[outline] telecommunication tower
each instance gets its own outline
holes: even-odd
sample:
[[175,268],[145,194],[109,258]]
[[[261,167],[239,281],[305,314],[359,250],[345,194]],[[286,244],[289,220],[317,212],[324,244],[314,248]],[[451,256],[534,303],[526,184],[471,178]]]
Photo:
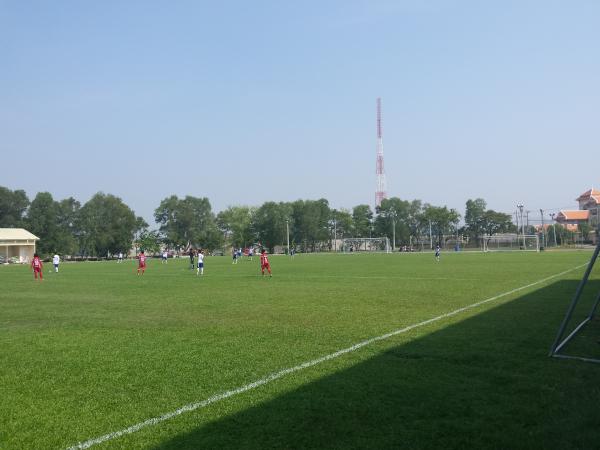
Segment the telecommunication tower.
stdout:
[[386,187],[386,182],[384,166],[383,151],[381,116],[381,98],[377,98],[377,139],[376,162],[377,188],[375,194],[375,202],[376,206],[380,206],[383,199],[387,198]]

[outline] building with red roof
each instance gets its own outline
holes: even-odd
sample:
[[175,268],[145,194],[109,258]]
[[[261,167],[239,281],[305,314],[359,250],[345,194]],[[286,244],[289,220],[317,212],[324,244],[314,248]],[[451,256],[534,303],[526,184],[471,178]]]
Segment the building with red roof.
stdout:
[[556,216],[555,221],[564,226],[571,231],[577,231],[579,224],[586,223],[593,227],[598,227],[600,215],[600,190],[592,188],[579,196],[576,200],[579,204],[579,210],[561,210]]

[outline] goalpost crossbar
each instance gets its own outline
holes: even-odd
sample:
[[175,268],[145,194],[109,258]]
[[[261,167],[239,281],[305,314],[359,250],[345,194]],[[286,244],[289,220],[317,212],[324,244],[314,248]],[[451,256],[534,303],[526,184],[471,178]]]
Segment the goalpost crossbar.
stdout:
[[539,235],[533,235],[501,234],[496,234],[494,235],[484,235],[482,238],[482,249],[484,252],[495,251],[533,251],[540,252]]
[[386,237],[380,237],[378,238],[345,238],[341,239],[341,247],[342,252],[380,252],[391,253],[390,239]]

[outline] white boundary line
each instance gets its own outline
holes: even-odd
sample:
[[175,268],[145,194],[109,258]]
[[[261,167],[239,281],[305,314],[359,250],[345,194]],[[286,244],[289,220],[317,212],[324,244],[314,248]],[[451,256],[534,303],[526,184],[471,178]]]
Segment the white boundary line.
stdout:
[[588,262],[570,269],[486,299],[418,323],[375,337],[365,340],[351,346],[313,360],[305,362],[299,365],[272,373],[263,378],[248,384],[212,396],[204,400],[185,405],[171,412],[141,422],[124,429],[106,434],[77,444],[68,448],[67,450],[85,449],[98,444],[136,432],[143,428],[161,423],[184,413],[200,409],[217,402],[267,384],[287,375],[339,357],[376,342],[386,340],[392,337],[455,315],[512,294],[543,283],[554,278],[561,276],[586,266]]

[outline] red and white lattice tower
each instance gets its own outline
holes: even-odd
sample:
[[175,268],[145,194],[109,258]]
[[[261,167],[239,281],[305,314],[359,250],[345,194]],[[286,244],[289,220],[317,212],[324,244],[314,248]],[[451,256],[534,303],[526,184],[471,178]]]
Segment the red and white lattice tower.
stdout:
[[386,187],[386,182],[384,166],[382,133],[381,118],[381,98],[377,98],[377,145],[376,164],[377,186],[375,194],[375,205],[380,207],[382,199],[387,198]]

